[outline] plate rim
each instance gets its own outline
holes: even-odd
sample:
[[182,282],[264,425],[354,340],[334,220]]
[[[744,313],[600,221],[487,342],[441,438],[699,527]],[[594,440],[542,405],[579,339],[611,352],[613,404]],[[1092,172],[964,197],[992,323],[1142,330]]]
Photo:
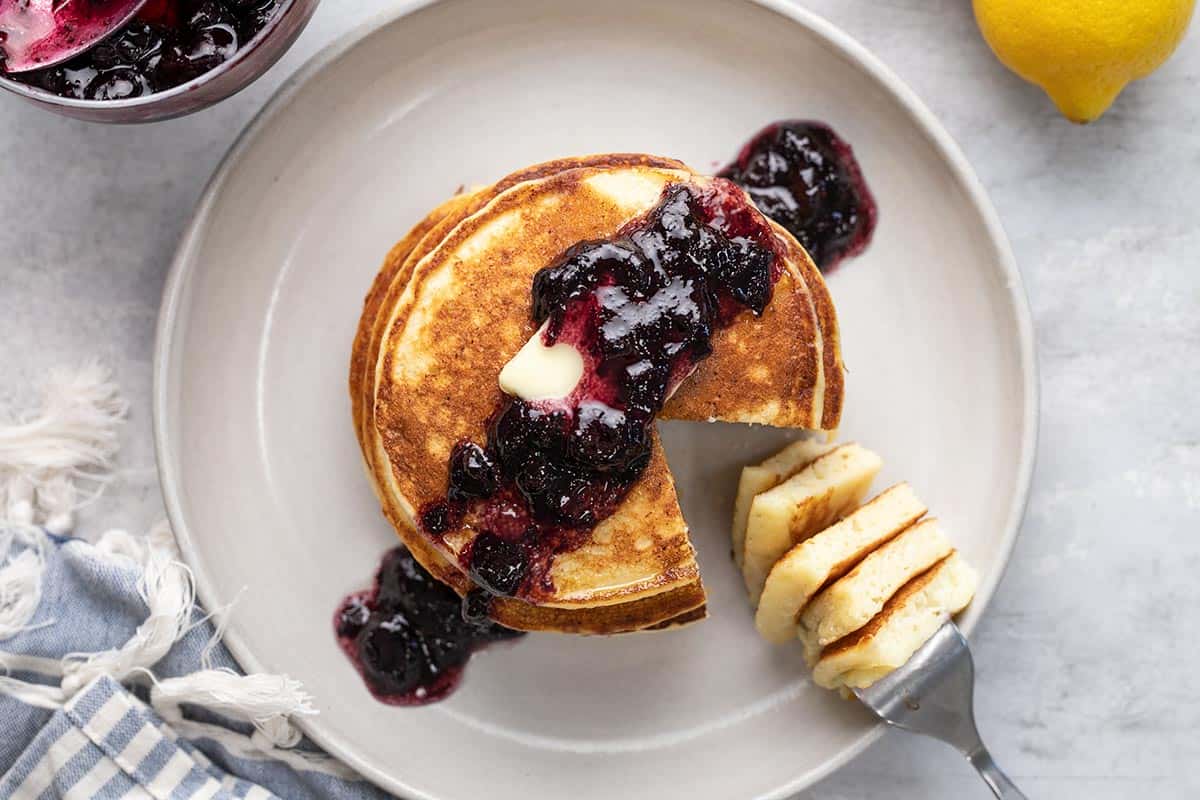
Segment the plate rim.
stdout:
[[[1032,314],[1023,280],[1006,232],[986,190],[956,141],[916,93],[874,53],[836,25],[792,0],[736,0],[764,8],[805,29],[880,83],[893,97],[944,160],[977,209],[998,257],[997,262],[1013,314],[1022,381],[1021,440],[1015,492],[1010,500],[1000,543],[1000,567],[980,582],[973,603],[980,611],[961,627],[968,636],[987,609],[1010,564],[1028,505],[1037,452],[1040,384]],[[192,256],[204,234],[214,204],[232,170],[270,122],[287,107],[314,77],[377,30],[444,0],[408,0],[374,14],[325,45],[287,78],[243,128],[219,163],[199,197],[169,267],[157,321],[153,354],[152,423],[156,464],[165,510],[183,558],[192,571],[197,596],[206,608],[218,608],[215,588],[197,553],[195,542],[182,512],[179,481],[169,467],[175,449],[169,435],[168,414],[170,360],[194,263]],[[293,721],[315,743],[380,788],[412,800],[440,800],[379,769],[357,755],[351,743],[324,730],[319,717],[306,717]],[[886,727],[881,720],[833,757],[753,800],[784,800],[842,768],[880,738]],[[224,633],[223,642],[246,672],[265,671],[233,621]]]

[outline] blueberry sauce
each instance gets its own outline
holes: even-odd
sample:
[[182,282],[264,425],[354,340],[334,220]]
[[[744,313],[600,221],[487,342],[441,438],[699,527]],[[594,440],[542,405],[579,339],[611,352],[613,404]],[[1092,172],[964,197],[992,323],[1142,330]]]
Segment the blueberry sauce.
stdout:
[[208,72],[229,59],[267,24],[281,6],[281,0],[150,0],[132,21],[106,40],[62,65],[9,75],[13,79],[63,97],[85,100],[116,100],[144,96],[182,84]]
[[569,343],[584,357],[584,376],[569,396],[560,400],[530,402],[506,396],[489,420],[486,446],[465,440],[455,446],[449,460],[449,489],[445,499],[427,505],[421,513],[421,529],[435,537],[463,525],[478,533],[459,558],[476,584],[490,594],[534,599],[553,590],[548,571],[554,555],[583,544],[596,524],[611,514],[646,467],[651,455],[652,423],[672,392],[712,350],[712,335],[745,309],[760,315],[768,303],[782,263],[771,227],[730,182],[718,179],[711,186],[670,185],[653,211],[625,226],[613,239],[580,242],[533,276],[533,320],[543,327],[543,344]]
[[473,652],[493,642],[514,639],[523,635],[487,620],[485,615],[465,616],[472,604],[463,604],[455,592],[431,576],[402,546],[386,553],[381,563],[372,590],[346,597],[335,615],[334,624],[339,644],[360,672],[372,694],[385,703],[396,705],[416,705],[439,701],[455,689]]
[[822,271],[829,271],[843,259],[861,253],[868,245],[876,224],[877,207],[850,146],[827,125],[814,121],[790,120],[770,124],[744,145],[736,160],[718,173],[744,188],[762,212],[793,234],[805,248]]

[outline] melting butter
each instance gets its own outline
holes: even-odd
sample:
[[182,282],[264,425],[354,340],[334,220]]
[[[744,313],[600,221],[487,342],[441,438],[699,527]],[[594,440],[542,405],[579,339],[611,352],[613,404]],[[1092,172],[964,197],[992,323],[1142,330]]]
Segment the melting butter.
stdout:
[[584,370],[584,362],[582,356],[571,344],[559,342],[548,348],[543,342],[543,334],[546,328],[545,323],[502,369],[499,375],[499,384],[503,391],[528,402],[561,399],[567,397],[580,381]]

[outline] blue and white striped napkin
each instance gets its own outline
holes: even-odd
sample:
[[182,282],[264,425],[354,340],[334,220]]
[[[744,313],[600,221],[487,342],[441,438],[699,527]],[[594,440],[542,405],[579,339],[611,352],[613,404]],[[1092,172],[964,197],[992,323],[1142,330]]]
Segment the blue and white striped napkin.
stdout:
[[219,629],[195,603],[190,571],[178,561],[170,531],[163,525],[143,538],[112,530],[92,544],[64,536],[72,527],[75,509],[107,482],[125,408],[104,370],[93,364],[78,373],[59,373],[48,385],[45,407],[36,415],[0,427],[0,800],[52,800],[58,798],[189,800],[193,798],[383,799],[388,796],[304,739],[292,720],[316,712],[301,686],[284,675],[244,675],[219,641]]

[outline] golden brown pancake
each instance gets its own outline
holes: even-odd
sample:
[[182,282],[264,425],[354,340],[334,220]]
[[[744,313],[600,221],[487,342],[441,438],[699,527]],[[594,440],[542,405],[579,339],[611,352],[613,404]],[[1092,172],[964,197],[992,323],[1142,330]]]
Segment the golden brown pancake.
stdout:
[[[420,223],[390,254],[367,299],[353,357],[351,381],[356,427],[387,516],[425,567],[463,593],[472,583],[440,550],[412,528],[412,515],[422,502],[445,492],[448,449],[460,438],[482,439],[482,425],[500,398],[494,375],[533,331],[528,309],[531,274],[576,241],[610,236],[635,213],[590,192],[589,179],[596,174],[607,157],[618,166],[657,170],[660,180],[695,180],[676,162],[644,156],[616,156],[551,162],[514,175],[494,187],[453,198]],[[597,527],[590,543],[555,560],[554,594],[537,605],[499,597],[492,612],[501,623],[519,628],[606,632],[658,625],[702,614],[703,593],[660,447],[656,444],[651,465],[617,513]],[[790,266],[762,318],[746,314],[715,338],[716,354],[703,363],[669,403],[664,415],[688,419],[725,419],[791,426],[833,427],[841,408],[841,371],[832,306],[820,277],[801,248],[783,233]],[[497,270],[497,260],[465,268],[434,251],[453,252],[485,223],[504,216],[520,220],[549,196],[556,205],[553,230],[535,230],[536,253],[531,255],[528,234],[512,239],[520,245],[494,252],[507,269],[517,260],[521,270]],[[454,263],[456,291],[441,299],[439,329],[450,332],[408,350],[399,345],[415,308],[425,315],[421,281]],[[417,383],[395,383],[395,360],[433,347],[421,356],[450,366],[423,375]],[[373,420],[372,361],[385,368],[379,394],[380,419]],[[389,323],[393,339],[382,359],[377,356]],[[788,357],[764,363],[761,352],[785,353]],[[489,304],[456,302],[454,298],[489,297]],[[389,458],[381,460],[372,438],[382,441]],[[500,313],[478,315],[489,306]]]
[[[416,262],[436,246],[444,236],[473,209],[478,209],[490,198],[516,184],[584,166],[598,167],[642,164],[667,167],[682,166],[676,161],[638,154],[618,154],[556,160],[512,174],[495,185],[459,194],[436,208],[391,249],[366,298],[353,349],[350,378],[350,388],[355,426],[366,464],[384,512],[418,560],[434,575],[463,595],[473,587],[466,575],[414,530],[410,519],[379,487],[376,465],[389,469],[374,436],[374,392],[375,364],[388,318],[381,310],[389,309],[405,286]],[[653,627],[660,630],[704,617],[704,593],[697,580],[653,599],[598,610],[539,607],[510,598],[496,598],[491,614],[504,624],[525,630],[549,630],[578,633],[613,633],[638,629],[646,618],[661,619]],[[653,606],[679,611],[679,616],[670,618]]]

